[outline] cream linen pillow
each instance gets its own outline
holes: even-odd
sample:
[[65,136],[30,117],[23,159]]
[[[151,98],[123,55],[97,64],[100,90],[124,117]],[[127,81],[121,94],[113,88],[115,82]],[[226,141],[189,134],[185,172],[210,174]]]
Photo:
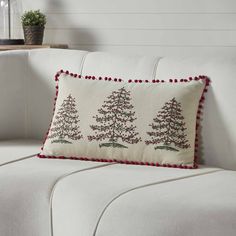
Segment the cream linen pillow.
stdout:
[[46,139],[39,157],[44,158],[65,158],[96,161],[102,161],[159,166],[187,168],[196,168],[195,146],[197,119],[199,116],[202,107],[201,102],[204,99],[203,94],[210,81],[204,76],[186,79],[163,81],[155,80],[151,81],[143,80],[130,80],[126,82],[120,79],[104,78],[99,78],[88,76],[83,77],[79,75],[71,73],[62,70],[54,76],[57,82],[54,115]]

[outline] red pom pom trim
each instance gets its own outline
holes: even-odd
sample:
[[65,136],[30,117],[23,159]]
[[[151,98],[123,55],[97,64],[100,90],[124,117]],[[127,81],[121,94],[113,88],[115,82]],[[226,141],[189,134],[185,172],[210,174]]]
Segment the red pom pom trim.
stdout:
[[[39,154],[36,156],[40,158],[65,159],[78,160],[86,161],[109,162],[114,162],[124,164],[141,165],[145,165],[159,167],[166,167],[186,169],[194,169],[198,168],[197,159],[197,155],[199,144],[198,129],[200,125],[200,121],[202,113],[203,105],[202,105],[205,100],[204,94],[209,90],[207,89],[210,84],[210,80],[208,77],[202,75],[194,78],[195,81],[202,80],[205,84],[203,92],[200,99],[196,119],[196,126],[195,149],[195,153],[193,166],[180,165],[172,164],[165,164],[155,163],[132,161],[125,160],[125,161],[113,159],[107,159],[101,158],[101,159],[86,157],[75,157],[55,156],[51,156]],[[67,70],[66,72],[62,69],[54,76],[56,83],[56,91],[55,93],[56,95],[54,99],[55,100],[53,110],[53,115],[42,146],[41,149],[43,152],[44,145],[48,137],[55,111],[58,94],[59,88],[59,80],[61,74],[69,75],[73,78],[86,79],[109,81],[118,82],[125,82],[124,80],[115,78],[107,77],[85,76],[78,74],[71,73]],[[179,79],[181,80],[173,79],[168,80],[171,83],[186,82],[190,82],[194,79],[191,76],[187,79]],[[149,83],[149,80],[131,80],[131,79],[126,82],[131,83]],[[152,80],[151,83],[166,83],[166,81],[162,80]]]

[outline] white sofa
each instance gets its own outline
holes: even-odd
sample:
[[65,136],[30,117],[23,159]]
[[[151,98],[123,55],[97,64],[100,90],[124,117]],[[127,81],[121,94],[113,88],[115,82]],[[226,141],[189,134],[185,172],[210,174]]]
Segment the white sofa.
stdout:
[[[235,104],[236,94],[236,57],[213,58],[207,57],[170,57],[124,56],[98,52],[89,53],[85,51],[71,50],[46,49],[42,50],[0,52],[0,201],[0,236],[186,236],[236,236],[236,108]],[[39,152],[43,137],[48,127],[51,118],[55,84],[53,79],[55,72],[62,68],[85,75],[110,76],[123,78],[154,79],[182,78],[197,75],[208,75],[212,81],[205,105],[202,124],[201,167],[195,170],[150,167],[68,160],[40,159],[34,156]]]

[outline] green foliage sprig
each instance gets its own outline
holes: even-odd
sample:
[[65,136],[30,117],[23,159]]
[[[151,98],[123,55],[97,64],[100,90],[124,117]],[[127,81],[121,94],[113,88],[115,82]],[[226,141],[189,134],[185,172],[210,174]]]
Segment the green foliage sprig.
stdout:
[[42,13],[39,11],[41,10],[37,10],[33,11],[32,10],[25,12],[21,17],[21,21],[23,26],[44,26],[46,23],[46,16]]

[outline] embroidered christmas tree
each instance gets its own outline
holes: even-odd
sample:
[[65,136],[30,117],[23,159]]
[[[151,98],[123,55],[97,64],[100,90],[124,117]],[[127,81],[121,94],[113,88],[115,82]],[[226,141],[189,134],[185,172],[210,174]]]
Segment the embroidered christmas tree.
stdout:
[[51,128],[48,138],[53,139],[51,142],[54,143],[72,143],[69,141],[65,139],[75,140],[78,140],[82,138],[81,132],[80,132],[78,124],[80,120],[79,119],[78,112],[76,108],[75,98],[73,98],[70,93],[66,99],[64,99],[55,117],[55,119],[53,123],[53,128]]
[[180,151],[176,148],[188,149],[190,145],[187,139],[187,135],[185,133],[186,129],[184,119],[182,112],[181,103],[177,102],[175,98],[174,98],[169,101],[165,103],[161,110],[157,114],[157,116],[153,119],[153,123],[149,125],[152,129],[152,131],[146,133],[152,138],[145,141],[146,145],[157,145],[154,149],[163,149],[173,151]]
[[94,135],[88,136],[89,141],[95,140],[97,141],[101,141],[99,147],[128,148],[123,143],[135,144],[141,141],[141,138],[137,136],[139,135],[136,129],[137,127],[133,124],[136,119],[133,105],[131,103],[131,98],[130,91],[128,91],[123,87],[115,91],[113,91],[110,96],[108,96],[104,103],[98,111],[98,115],[94,116],[95,120],[96,120],[97,124],[93,125],[89,125],[94,132]]

